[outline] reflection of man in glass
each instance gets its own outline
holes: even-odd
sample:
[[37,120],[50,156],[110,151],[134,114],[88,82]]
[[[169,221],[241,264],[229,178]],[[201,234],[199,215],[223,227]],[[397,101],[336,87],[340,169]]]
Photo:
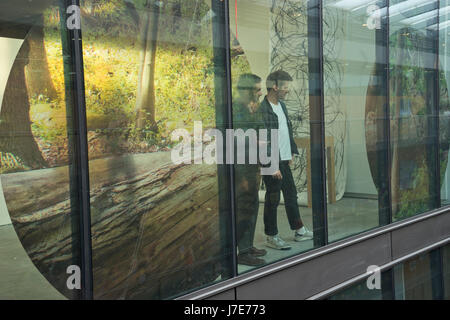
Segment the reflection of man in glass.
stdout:
[[[301,219],[297,202],[297,191],[290,167],[293,158],[293,154],[298,154],[298,150],[294,140],[291,122],[289,121],[286,106],[283,101],[289,91],[289,83],[293,80],[287,72],[281,71],[276,71],[269,75],[266,82],[268,93],[262,102],[259,110],[263,117],[265,127],[270,134],[270,129],[278,129],[279,169],[272,176],[266,175],[263,177],[266,188],[264,211],[265,234],[267,235],[267,240],[266,245],[269,247],[282,250],[287,250],[291,248],[285,241],[278,236],[277,221],[277,210],[280,200],[280,191],[282,191],[284,197],[286,214],[291,228],[294,232],[294,241],[300,241],[312,239],[312,232],[305,228]],[[270,146],[267,153],[270,154]]]
[[[237,225],[237,243],[239,251],[238,258],[238,263],[253,266],[257,266],[265,264],[265,260],[258,258],[266,254],[266,250],[258,249],[253,246],[254,237],[259,204],[258,192],[261,179],[260,177],[258,164],[251,164],[249,160],[249,151],[254,148],[249,145],[252,141],[246,137],[244,146],[245,150],[245,164],[235,164],[235,173]],[[262,94],[261,87],[261,78],[253,74],[242,74],[239,79],[237,85],[239,96],[233,103],[233,124],[235,131],[241,128],[244,132],[250,129],[259,130],[262,125],[262,119],[258,112],[259,104],[259,99]]]

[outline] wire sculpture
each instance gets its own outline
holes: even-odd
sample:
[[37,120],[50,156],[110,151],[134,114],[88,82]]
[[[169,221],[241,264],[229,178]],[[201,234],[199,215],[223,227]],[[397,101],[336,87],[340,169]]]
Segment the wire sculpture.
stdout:
[[[309,123],[308,48],[308,21],[307,2],[295,0],[272,0],[271,13],[271,44],[270,63],[271,71],[280,70],[287,71],[294,79],[294,85],[286,101],[288,111],[293,125],[294,135],[298,137],[308,137],[310,133]],[[336,180],[345,175],[344,156],[344,142],[346,133],[345,110],[340,109],[341,87],[343,75],[343,63],[337,59],[336,40],[344,34],[343,19],[336,10],[325,7],[323,11],[323,53],[325,126],[326,136],[334,136]],[[294,177],[299,192],[306,191],[306,150],[299,150],[300,155],[294,162]]]

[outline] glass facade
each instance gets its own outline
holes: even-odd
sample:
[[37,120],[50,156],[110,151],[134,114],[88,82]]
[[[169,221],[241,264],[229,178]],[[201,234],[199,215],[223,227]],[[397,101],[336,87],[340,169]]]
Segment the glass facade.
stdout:
[[[99,299],[170,299],[351,236],[448,205],[450,197],[448,158],[450,142],[450,109],[447,83],[450,0],[351,0],[264,0],[242,1],[212,0],[69,0],[31,2],[18,0],[1,2],[0,7],[0,139],[0,249],[0,298]],[[437,287],[441,273],[448,284],[448,247],[432,253],[392,269],[396,299],[448,297],[448,285]],[[388,297],[374,291],[366,291],[364,282],[333,298],[364,297],[371,300]],[[25,289],[31,281],[42,291],[29,292]]]
[[394,274],[395,292],[395,296],[396,300],[423,300],[442,299],[441,291],[442,283],[442,269],[438,268],[439,264],[434,263],[433,259],[435,255],[440,255],[439,250],[428,254],[422,255],[396,266],[393,270]]
[[382,293],[381,289],[369,289],[367,285],[366,280],[360,282],[347,288],[327,298],[327,300],[382,300]]
[[[392,208],[394,220],[400,219],[439,207],[439,189],[436,185],[439,181],[436,169],[438,154],[437,124],[435,115],[439,101],[444,101],[437,96],[437,85],[438,71],[436,67],[438,55],[437,53],[438,41],[437,29],[432,27],[437,23],[438,1],[427,1],[415,6],[408,6],[406,2],[392,0],[389,14],[390,22],[389,60],[390,64],[390,102],[392,163]],[[408,13],[406,18],[404,13],[406,9]]]
[[[448,246],[446,246],[408,260],[395,266],[392,269],[382,272],[379,282],[380,286],[378,287],[370,285],[377,282],[370,279],[366,279],[334,294],[326,299],[333,300],[381,300],[385,299],[394,300],[448,300],[448,289],[449,291],[448,272],[444,269],[448,264]],[[442,268],[442,262],[444,262],[444,268]]]
[[363,6],[359,3],[327,1],[324,4],[324,21],[331,21],[323,25],[324,73],[324,81],[325,139],[333,140],[333,146],[326,151],[333,150],[334,157],[328,158],[327,171],[332,171],[333,175],[327,175],[327,179],[333,179],[333,189],[328,188],[328,226],[329,242],[388,223],[389,208],[387,184],[388,170],[387,158],[386,113],[386,17],[373,17],[376,8],[386,8],[386,4],[380,1],[370,6]]

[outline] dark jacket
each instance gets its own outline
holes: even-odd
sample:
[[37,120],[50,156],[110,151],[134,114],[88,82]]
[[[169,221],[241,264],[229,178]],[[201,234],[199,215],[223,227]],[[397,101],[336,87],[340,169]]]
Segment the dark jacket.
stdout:
[[[258,130],[264,128],[264,124],[262,119],[262,115],[259,110],[254,113],[250,113],[248,107],[243,104],[239,102],[235,101],[233,104],[233,130],[241,129],[245,132],[249,129],[254,129],[257,134],[257,140],[258,138]],[[235,150],[234,149],[235,161],[235,169],[237,180],[240,178],[248,178],[248,176],[255,175],[255,172],[259,171],[259,164],[249,164],[249,153],[251,148],[249,146],[249,140],[246,136],[245,143],[245,164],[237,164],[237,148],[238,144],[236,139],[234,144]],[[257,147],[256,150],[257,153]]]
[[[267,136],[268,138],[267,149],[268,147],[267,154],[269,158],[271,155],[271,144],[270,146],[271,137],[270,139],[271,129],[279,129],[278,124],[278,117],[273,111],[272,107],[266,96],[262,102],[258,111],[262,114],[264,125],[267,130]],[[287,110],[286,106],[284,102],[280,101],[281,106],[287,120],[290,142],[291,149],[291,153],[295,154],[299,154],[298,149],[294,140],[293,133],[292,124],[289,119]]]

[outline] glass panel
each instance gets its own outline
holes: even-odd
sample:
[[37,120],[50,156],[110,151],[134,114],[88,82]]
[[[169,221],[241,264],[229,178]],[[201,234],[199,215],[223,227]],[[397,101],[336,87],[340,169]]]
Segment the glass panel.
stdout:
[[391,120],[392,180],[391,179],[393,220],[397,220],[421,213],[437,207],[439,198],[438,177],[439,173],[438,164],[437,136],[435,118],[437,95],[436,67],[437,39],[437,15],[438,1],[394,0],[390,2],[390,102]]
[[450,245],[448,245],[442,248],[443,273],[444,287],[444,299],[446,300],[450,300]]
[[439,114],[440,120],[439,124],[440,140],[440,152],[441,201],[442,206],[450,204],[450,175],[448,161],[448,156],[450,140],[450,104],[448,94],[448,89],[447,85],[450,81],[450,35],[449,31],[450,21],[450,0],[440,0],[440,7],[439,42],[439,50],[440,72],[439,76],[440,94]]
[[[235,133],[240,129],[250,132],[258,133],[245,144],[237,145],[243,154],[255,155],[259,152],[257,162],[248,157],[244,164],[235,163],[235,185],[238,261],[238,269],[240,273],[262,265],[276,261],[312,248],[312,221],[311,198],[311,178],[309,109],[308,32],[308,14],[307,1],[290,0],[284,1],[262,1],[231,1],[230,9],[233,98],[233,122]],[[295,236],[295,230],[302,232],[303,236]],[[278,137],[272,134],[272,129],[277,130]],[[274,163],[280,159],[279,167]],[[266,161],[266,153],[271,157]]]
[[100,1],[86,0],[81,2],[90,166],[94,291],[94,299],[164,299],[176,296],[230,277],[232,256],[228,185],[221,166],[212,161],[211,151],[216,145],[206,133],[208,129],[222,129],[225,124],[226,101],[223,96],[225,79],[224,47],[212,33],[223,35],[223,2],[219,0],[123,1]]
[[[330,300],[390,300],[395,298],[395,300],[415,300],[448,299],[448,288],[446,292],[447,296],[442,296],[442,284],[448,285],[449,272],[444,269],[448,268],[449,254],[448,246],[413,258],[403,263],[396,265],[393,269],[382,272],[380,281],[381,289],[377,290],[376,286],[370,289],[368,285],[368,278],[339,292],[328,298]],[[441,258],[444,263],[444,267],[443,272],[441,266]],[[372,279],[372,285],[376,284],[376,280]],[[442,258],[440,256],[442,251]]]
[[382,300],[383,298],[381,289],[369,289],[367,285],[367,280],[363,280],[339,292],[328,298],[328,300]]
[[434,272],[429,253],[416,257],[394,267],[395,295],[395,300],[429,300],[433,299],[433,290],[437,290],[433,286],[434,277],[435,278],[441,279],[442,274]]
[[72,165],[73,149],[69,139],[75,135],[71,126],[74,95],[72,84],[72,61],[66,40],[67,30],[64,22],[60,22],[60,8],[51,1],[1,1],[0,10],[0,98],[2,102],[0,116],[1,192],[0,211],[0,299],[76,299],[80,297],[80,266],[79,213],[77,197],[77,177]]
[[389,208],[387,183],[386,110],[386,23],[383,12],[386,8],[384,1],[324,1],[324,41],[323,46],[324,56],[325,124],[327,163],[327,181],[329,241],[334,241],[378,226],[381,220],[380,216],[389,215]]

